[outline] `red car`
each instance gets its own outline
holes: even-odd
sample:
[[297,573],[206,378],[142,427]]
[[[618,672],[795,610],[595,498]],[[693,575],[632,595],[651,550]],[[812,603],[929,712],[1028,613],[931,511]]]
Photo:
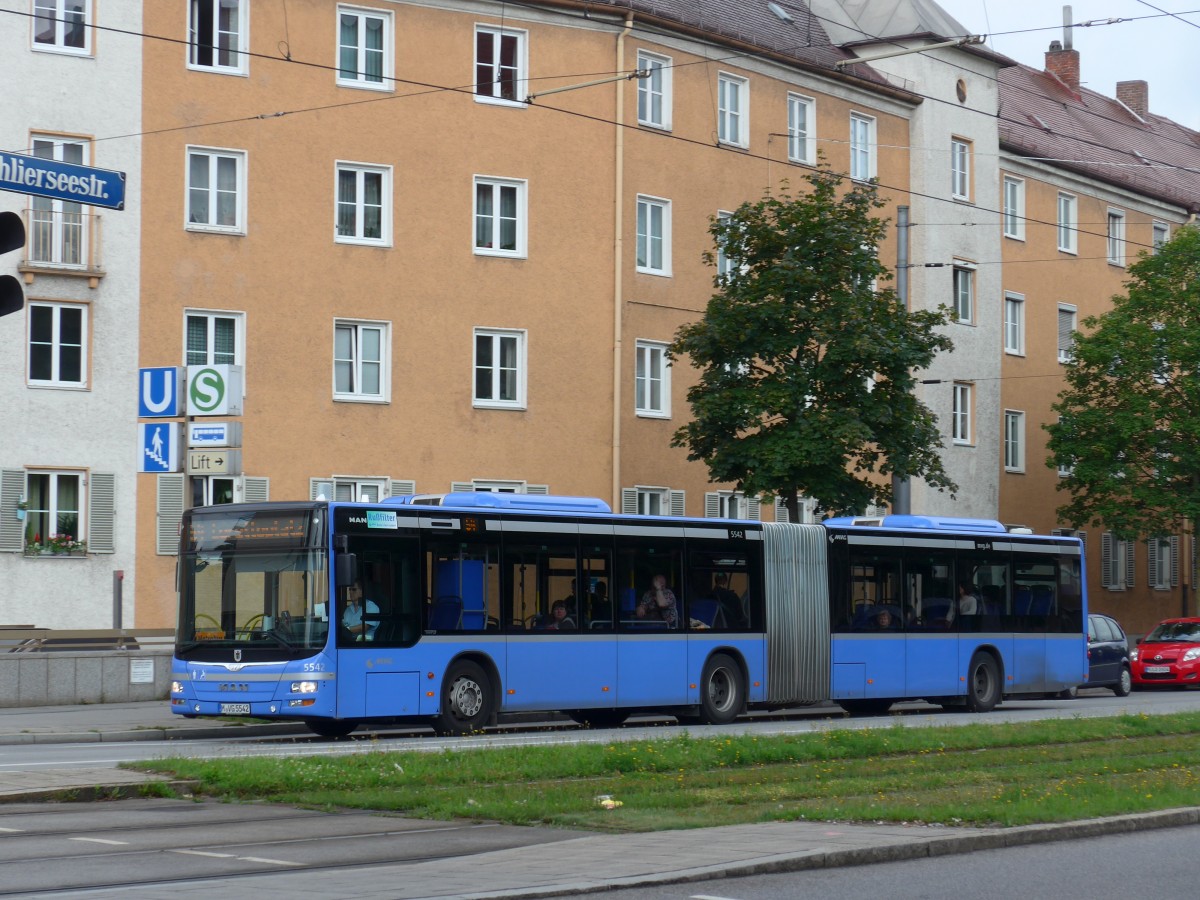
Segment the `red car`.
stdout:
[[1162,686],[1181,688],[1200,683],[1200,617],[1167,619],[1156,626],[1130,654],[1133,688],[1138,689]]

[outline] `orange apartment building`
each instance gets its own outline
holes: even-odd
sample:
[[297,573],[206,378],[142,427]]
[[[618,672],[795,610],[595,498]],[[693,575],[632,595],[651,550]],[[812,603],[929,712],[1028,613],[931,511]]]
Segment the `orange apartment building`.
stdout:
[[[1062,362],[1070,358],[1072,330],[1083,330],[1082,321],[1108,310],[1112,296],[1123,294],[1127,265],[1169,238],[1182,223],[1195,220],[1200,204],[1200,134],[1151,113],[1146,82],[1121,82],[1113,99],[1080,86],[1080,52],[1055,41],[1047,55],[1045,72],[1018,65],[1001,71],[1001,151],[1004,336],[1002,375],[1004,466],[1001,476],[1000,519],[1029,525],[1039,532],[1068,527],[1054,512],[1069,496],[1056,490],[1060,472],[1047,466],[1045,425],[1055,419],[1051,407],[1063,387]],[[1145,633],[1163,617],[1196,613],[1194,539],[1184,534],[1164,540],[1125,542],[1090,526],[1080,532],[1087,546],[1091,608],[1116,616],[1131,633]]]
[[848,55],[832,46],[803,6],[788,4],[788,16],[739,2],[738,17],[705,18],[691,3],[546,1],[532,4],[295,0],[287,3],[145,4],[144,49],[140,366],[231,365],[242,368],[240,467],[210,475],[185,472],[138,475],[137,626],[164,626],[173,622],[175,538],[184,505],[239,500],[436,492],[465,487],[600,496],[619,508],[677,514],[758,513],[758,502],[733,497],[669,441],[687,414],[688,366],[668,367],[663,351],[680,325],[700,315],[713,291],[708,221],[808,171],[821,154],[839,172],[878,177],[891,204],[903,203],[910,170],[908,123],[921,98],[859,64],[842,72],[831,65]]

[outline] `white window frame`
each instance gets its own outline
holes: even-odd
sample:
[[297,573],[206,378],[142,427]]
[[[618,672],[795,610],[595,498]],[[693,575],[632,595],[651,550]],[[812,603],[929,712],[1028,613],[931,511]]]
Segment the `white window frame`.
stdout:
[[[474,88],[474,97],[477,102],[523,108],[528,94],[528,31],[480,24],[476,24],[472,48]],[[489,64],[493,76],[486,81],[480,81],[479,72],[482,64],[478,56],[479,37],[482,33],[492,35],[493,50],[499,50],[499,45],[505,37],[516,39],[516,47],[514,55],[515,71],[513,98],[502,97],[502,82],[498,81],[499,67],[498,52]],[[502,39],[497,43],[496,38]]]
[[1004,463],[1006,472],[1021,473],[1025,472],[1025,412],[1016,410],[1004,410]]
[[1124,267],[1125,263],[1125,213],[1119,209],[1108,208],[1106,219],[1106,235],[1107,259],[1110,264]]
[[[475,255],[514,258],[523,258],[527,257],[528,191],[528,181],[521,179],[501,178],[486,176],[475,176],[472,185],[472,246]],[[504,220],[502,213],[502,197],[506,189],[514,191],[514,247],[510,249],[483,246],[479,243],[481,222],[487,223],[495,245]],[[490,195],[491,209],[489,213],[482,212],[479,201],[482,189],[486,189]]]
[[[183,349],[182,358],[184,366],[195,365],[217,365],[221,364],[244,365],[245,331],[245,313],[236,311],[187,308],[183,312]],[[215,360],[215,325],[217,319],[231,319],[234,324],[234,359],[231,364],[225,360]],[[189,351],[188,345],[189,325],[189,318],[202,318],[206,320],[205,357],[204,362],[191,362],[188,357]]]
[[[83,56],[91,56],[91,35],[93,28],[92,0],[78,0],[77,9],[71,10],[66,8],[68,0],[32,0],[34,18],[31,31],[32,49],[36,51],[60,53]],[[67,44],[68,26],[68,18],[77,14],[82,34],[82,46],[75,46]],[[39,39],[46,33],[39,29],[39,21],[44,19],[52,31],[51,40],[45,41]]]
[[1023,179],[1005,175],[1003,182],[1003,235],[1007,238],[1025,241],[1025,183]]
[[1057,201],[1057,242],[1059,251],[1073,254],[1077,254],[1078,239],[1078,201],[1075,195],[1059,191]]
[[951,416],[952,430],[952,440],[955,445],[967,446],[973,444],[972,420],[973,385],[966,382],[954,382],[952,388],[952,412]]
[[[370,502],[375,503],[389,496],[390,479],[382,477],[343,476],[335,475],[330,479],[333,484],[333,500],[348,500],[352,502]],[[344,495],[348,490],[348,496],[339,496],[339,488]],[[364,501],[364,494],[368,495]],[[373,492],[374,496],[369,496]]]
[[[640,417],[667,419],[671,417],[671,365],[667,355],[668,344],[663,342],[638,339],[635,346],[635,387],[634,394],[636,415]],[[658,388],[658,403],[653,402],[654,387]]]
[[[1077,330],[1077,309],[1074,305],[1059,303],[1057,307],[1057,354],[1058,362],[1063,364],[1070,363],[1073,359],[1073,341],[1067,347],[1064,337]],[[1070,327],[1064,336],[1064,330],[1062,326],[1064,314],[1070,314]]]
[[[471,389],[472,403],[475,408],[502,409],[525,409],[527,405],[526,395],[527,383],[527,332],[522,329],[504,329],[476,327],[473,331]],[[490,373],[491,397],[480,397],[477,393],[477,381],[479,372],[486,367],[480,362],[478,350],[480,338],[490,339],[492,361],[486,368]],[[514,372],[515,388],[512,398],[498,398],[501,388],[501,376],[504,371]],[[515,363],[512,367],[503,367],[500,362],[505,341],[514,341]]]
[[659,486],[638,485],[633,487],[621,489],[621,510],[624,514],[670,516],[686,516],[686,492]]
[[[334,241],[338,243],[372,246],[392,246],[392,166],[338,160],[335,164],[334,195]],[[379,222],[379,237],[365,235],[368,208],[366,202],[366,185],[368,176],[378,176],[380,185]],[[354,198],[349,201],[342,199],[341,190],[343,174],[352,174],[354,178]],[[353,205],[354,234],[342,233],[342,210]]]
[[723,144],[744,148],[749,147],[749,79],[729,72],[718,72],[717,87],[718,141]]
[[761,505],[757,498],[748,497],[741,491],[722,490],[706,493],[705,498],[705,518],[712,518],[756,520],[761,519]]
[[[245,151],[187,145],[185,152],[185,171],[184,224],[187,231],[244,235],[246,230],[247,212],[247,155]],[[232,160],[236,168],[235,175],[234,222],[230,224],[221,224],[213,222],[218,205],[217,201],[221,193],[229,193],[219,183],[219,166],[221,160]],[[205,193],[209,211],[207,221],[191,221],[193,191],[201,191]],[[194,157],[207,161],[207,185],[192,187],[192,162]]]
[[[92,208],[76,201],[30,195],[27,225],[27,258],[31,263],[57,269],[85,269],[90,263],[89,239],[96,220],[96,216],[84,211]],[[88,165],[87,140],[53,135],[34,134],[30,137],[35,157],[59,162]]]
[[1104,588],[1113,591],[1124,591],[1133,586],[1135,577],[1133,562],[1133,541],[1117,540],[1111,532],[1103,532],[1101,538],[1101,583]]
[[[648,77],[638,79],[637,89],[638,107],[638,121],[640,125],[669,131],[672,126],[672,82],[673,62],[671,58],[639,50],[637,57],[637,70],[650,72]],[[654,109],[655,99],[659,102],[656,116]]]
[[[789,92],[787,96],[788,108],[788,153],[790,161],[807,165],[816,165],[816,102],[814,98],[799,94]],[[802,116],[804,123],[803,129],[798,125]]]
[[1172,536],[1165,538],[1152,538],[1147,541],[1148,584],[1153,590],[1166,591],[1179,586],[1179,536]]
[[212,16],[211,26],[215,35],[219,32],[221,8],[230,0],[188,0],[188,38],[187,67],[193,70],[235,75],[247,75],[249,62],[249,0],[231,0],[238,6],[235,15],[237,31],[233,33],[235,46],[225,51],[232,54],[235,62],[226,64],[216,62],[222,51],[219,46],[219,40],[212,45],[204,45],[212,51],[214,63],[202,63],[197,61],[199,45],[196,38],[197,30],[197,16],[208,6],[208,16]]
[[[334,401],[378,403],[390,402],[390,359],[391,353],[390,322],[336,318],[334,322],[332,357],[332,388]],[[377,366],[379,391],[372,393],[363,389],[364,373],[366,366]],[[365,337],[373,334],[378,340],[378,359],[364,359],[363,349]],[[350,390],[339,390],[338,379],[339,364],[349,367],[350,379]],[[348,356],[339,356],[338,339],[339,333],[348,333],[351,338],[351,344]]]
[[1152,241],[1153,253],[1157,253],[1160,247],[1170,240],[1170,227],[1168,223],[1156,220],[1152,224]]
[[[21,523],[24,543],[24,535],[27,530],[27,525],[33,517],[30,513],[46,512],[48,523],[53,523],[54,530],[49,535],[38,531],[43,543],[52,535],[61,533],[58,524],[59,516],[65,514],[76,516],[76,533],[71,536],[77,541],[86,541],[88,529],[88,471],[84,469],[38,467],[31,467],[25,470],[25,478],[23,498],[28,506],[26,517]],[[77,492],[77,507],[73,510],[62,510],[58,500],[60,481],[64,477],[78,479]],[[45,507],[35,510],[29,480],[31,476],[38,477],[48,477],[48,497],[44,499]]]
[[853,111],[850,115],[849,134],[849,148],[850,154],[849,173],[852,180],[865,181],[875,177],[877,171],[876,152],[875,154],[877,120],[871,116]]
[[1004,299],[1004,313],[1003,332],[1004,350],[1007,355],[1025,356],[1025,300],[1024,295],[1013,292],[1005,292]]
[[[723,278],[733,272],[737,267],[728,255],[727,255],[723,244],[718,244],[716,250],[716,265],[717,275]],[[718,222],[723,222],[732,218],[734,213],[726,211],[718,210],[717,215]]]
[[952,304],[959,324],[974,325],[975,299],[975,280],[976,266],[972,263],[957,258],[953,263],[952,276]]
[[[27,382],[30,386],[61,388],[88,388],[88,341],[90,304],[37,300],[29,300],[27,304],[27,348],[28,357],[26,370]],[[31,370],[34,340],[33,329],[33,309],[52,309],[51,339],[49,343],[51,355],[51,377],[44,379],[34,378]],[[63,380],[61,371],[63,354],[67,348],[62,342],[62,315],[64,310],[78,311],[80,316],[79,369],[80,375],[78,380]]]
[[[671,254],[671,200],[638,194],[636,205],[636,270],[640,273],[668,277],[672,275]],[[655,261],[653,251],[656,246],[659,250],[658,265],[654,265]],[[656,210],[658,214],[658,225],[654,222]]]
[[971,201],[971,142],[961,138],[951,138],[951,178],[952,198],[956,200]]
[[[393,76],[394,39],[393,16],[391,12],[374,8],[366,8],[347,5],[338,5],[335,18],[336,82],[337,86],[379,91],[392,91],[394,86]],[[355,60],[354,69],[348,74],[343,65],[343,52],[350,48],[342,42],[342,17],[352,17],[357,20],[356,44],[353,49]],[[370,19],[379,19],[382,29],[382,47],[377,51],[365,47],[366,23]],[[376,51],[381,55],[379,80],[373,80],[368,76],[365,54]]]

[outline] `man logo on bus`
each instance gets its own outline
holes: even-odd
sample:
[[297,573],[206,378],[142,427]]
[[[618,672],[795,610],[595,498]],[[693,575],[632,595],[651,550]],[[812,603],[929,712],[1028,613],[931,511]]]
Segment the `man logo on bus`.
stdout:
[[224,398],[226,390],[225,382],[220,372],[215,369],[208,368],[200,371],[192,378],[189,390],[189,402],[192,408],[201,413],[213,411],[220,406]]

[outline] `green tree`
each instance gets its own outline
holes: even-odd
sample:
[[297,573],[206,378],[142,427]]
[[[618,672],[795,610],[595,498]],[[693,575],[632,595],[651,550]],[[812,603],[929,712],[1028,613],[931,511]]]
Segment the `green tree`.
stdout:
[[1169,536],[1200,516],[1200,346],[1200,228],[1187,225],[1153,255],[1144,255],[1128,268],[1127,294],[1114,296],[1111,310],[1084,320],[1065,371],[1067,386],[1053,407],[1061,419],[1048,426],[1049,465],[1070,472],[1057,486],[1071,494],[1071,501],[1058,509],[1060,519],[1077,527],[1100,524],[1122,539]]
[[[890,475],[921,478],[940,490],[957,490],[943,469],[936,418],[914,395],[915,371],[928,366],[937,351],[950,349],[951,341],[936,329],[946,323],[946,310],[908,312],[889,286],[890,272],[879,262],[877,249],[888,224],[873,213],[884,206],[873,183],[844,186],[844,179],[823,167],[804,177],[810,189],[797,195],[767,196],[711,223],[710,232],[728,266],[718,266],[714,293],[702,318],[679,329],[669,350],[672,360],[686,356],[701,376],[687,394],[694,418],[675,433],[672,446],[685,447],[691,460],[704,460],[714,482],[733,482],[748,495],[782,497],[797,522],[797,494],[813,496],[822,510],[847,513],[891,499]],[[718,254],[709,252],[705,262],[718,265]]]

